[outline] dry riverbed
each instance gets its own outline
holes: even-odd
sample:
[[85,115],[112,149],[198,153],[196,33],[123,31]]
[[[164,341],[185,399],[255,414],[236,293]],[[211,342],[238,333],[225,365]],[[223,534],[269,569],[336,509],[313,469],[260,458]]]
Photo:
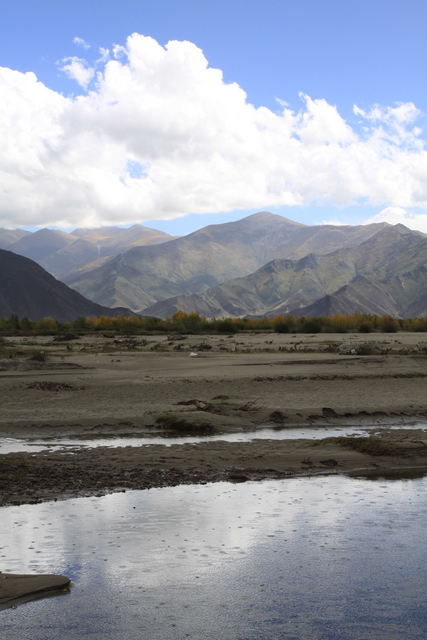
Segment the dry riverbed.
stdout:
[[[427,441],[425,431],[414,424],[427,421],[427,335],[423,333],[398,333],[394,334],[339,334],[335,335],[239,334],[232,336],[155,336],[128,338],[97,335],[57,343],[50,338],[7,338],[1,347],[8,357],[0,360],[0,437],[15,438],[141,434],[160,429],[175,435],[192,433],[219,434],[274,426],[363,424],[377,426],[376,434],[367,438],[329,438],[316,442],[305,440],[256,440],[247,443],[216,441],[177,445],[145,445],[141,447],[78,449],[56,452],[0,454],[0,504],[20,504],[114,491],[224,480],[241,481],[301,474],[366,470],[379,473],[406,468],[421,469],[427,466]],[[387,425],[414,422],[413,429],[390,430]],[[45,362],[26,358],[41,350],[48,356]]]

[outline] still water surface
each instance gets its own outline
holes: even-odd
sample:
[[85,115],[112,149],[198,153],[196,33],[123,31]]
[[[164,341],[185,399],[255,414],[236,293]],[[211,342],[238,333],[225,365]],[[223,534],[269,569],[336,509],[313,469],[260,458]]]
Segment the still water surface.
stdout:
[[0,569],[10,572],[55,572],[68,574],[75,583],[70,594],[33,602],[0,612],[1,637],[10,640],[97,639],[198,640],[376,640],[426,639],[427,635],[427,610],[425,604],[427,589],[427,477],[408,480],[352,479],[342,475],[234,485],[223,483],[128,492],[97,498],[83,498],[54,503],[2,508],[0,512]]
[[400,424],[363,427],[359,425],[337,426],[333,425],[327,426],[292,427],[260,428],[250,431],[218,434],[212,435],[172,435],[168,433],[145,433],[136,437],[126,436],[112,436],[92,437],[87,436],[75,437],[47,438],[0,438],[0,454],[20,452],[31,452],[35,453],[47,449],[54,451],[74,448],[115,447],[137,447],[152,444],[161,444],[168,446],[179,444],[189,444],[222,440],[228,442],[250,442],[256,439],[283,440],[308,439],[317,440],[329,437],[348,436],[365,436],[372,435],[382,428],[393,429],[420,429],[427,432],[426,423],[415,423],[413,424]]

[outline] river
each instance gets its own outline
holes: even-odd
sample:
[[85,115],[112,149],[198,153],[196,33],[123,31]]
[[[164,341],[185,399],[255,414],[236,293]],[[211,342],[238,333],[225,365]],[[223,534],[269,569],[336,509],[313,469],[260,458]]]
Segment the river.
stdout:
[[194,444],[218,441],[247,443],[257,439],[272,440],[292,440],[299,439],[318,440],[330,437],[355,436],[360,437],[374,435],[384,429],[391,430],[410,430],[417,429],[425,434],[427,430],[426,422],[403,423],[399,424],[355,425],[338,426],[334,425],[320,426],[274,427],[260,427],[252,430],[210,435],[202,434],[177,435],[172,432],[150,431],[133,436],[127,435],[123,436],[112,434],[108,436],[90,435],[70,437],[58,437],[44,438],[28,437],[16,438],[6,437],[0,438],[0,454],[23,452],[29,452],[36,453],[44,450],[55,451],[73,449],[103,447],[137,447],[158,444],[169,446],[179,444]]
[[427,590],[427,477],[389,480],[384,478],[368,479],[333,475],[239,484],[219,483],[120,493],[98,498],[84,498],[1,509],[0,532],[0,567],[4,572],[27,573],[37,572],[64,573],[73,579],[71,593],[28,603],[0,612],[1,637],[11,640],[104,639],[199,640],[403,640],[427,638],[427,610],[424,603]]

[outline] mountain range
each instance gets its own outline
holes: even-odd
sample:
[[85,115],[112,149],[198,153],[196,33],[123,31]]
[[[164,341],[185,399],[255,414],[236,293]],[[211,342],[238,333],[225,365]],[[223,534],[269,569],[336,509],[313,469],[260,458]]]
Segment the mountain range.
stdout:
[[22,230],[9,231],[4,229],[0,229],[0,248],[8,250],[36,261],[45,269],[57,278],[61,279],[83,268],[90,270],[99,266],[111,257],[136,246],[157,244],[171,240],[173,237],[163,232],[135,224],[129,228],[109,227],[104,227],[97,229],[76,229],[70,233],[46,228],[37,231],[33,233]]
[[289,313],[304,316],[330,315],[335,313],[348,314],[356,312],[402,317],[427,316],[427,236],[410,231],[401,224],[380,229],[373,237],[357,246],[338,250],[325,255],[312,253],[298,260],[275,259],[247,277],[234,279],[201,293],[171,298],[157,303],[146,309],[143,314],[166,318],[179,309],[187,312],[194,311],[207,317],[244,316],[275,316]]
[[95,302],[108,306],[126,306],[137,312],[145,312],[155,303],[173,297],[201,292],[235,278],[249,275],[272,260],[278,258],[299,259],[314,251],[321,254],[326,254],[337,249],[358,245],[371,237],[387,225],[383,223],[363,226],[337,226],[329,225],[307,226],[267,212],[261,212],[235,222],[208,226],[187,235],[156,246],[138,246],[118,255],[94,270],[85,269],[77,275],[71,275],[63,278],[64,282]]
[[35,233],[0,230],[0,247],[6,244],[11,251],[25,253],[91,301],[105,307],[127,308],[144,315],[167,317],[177,310],[195,311],[208,317],[275,315],[289,313],[309,316],[352,313],[356,311],[401,317],[427,316],[427,236],[402,226],[384,223],[356,226],[304,225],[267,212],[260,212],[235,222],[209,226],[178,238],[138,225],[125,229],[114,227],[93,230],[77,229],[70,234],[55,230],[43,229]]

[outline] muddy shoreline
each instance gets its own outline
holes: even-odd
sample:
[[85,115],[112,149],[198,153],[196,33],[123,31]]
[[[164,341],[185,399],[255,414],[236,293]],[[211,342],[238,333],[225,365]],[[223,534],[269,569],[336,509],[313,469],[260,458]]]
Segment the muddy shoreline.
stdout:
[[237,482],[329,473],[385,473],[390,470],[409,469],[427,471],[427,434],[419,429],[386,430],[380,435],[365,437],[333,437],[318,441],[300,440],[256,440],[246,443],[232,443],[221,441],[167,446],[161,445],[146,445],[139,447],[99,447],[95,449],[72,449],[65,452],[11,453],[0,457],[2,491],[0,505],[34,504],[39,502],[80,496],[101,495],[117,491],[224,481]]

